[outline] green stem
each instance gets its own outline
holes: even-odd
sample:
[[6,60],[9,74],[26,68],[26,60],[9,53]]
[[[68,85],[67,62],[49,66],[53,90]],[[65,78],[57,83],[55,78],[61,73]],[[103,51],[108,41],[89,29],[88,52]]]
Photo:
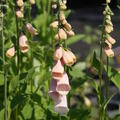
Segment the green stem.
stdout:
[[[109,78],[107,77],[106,82],[106,99],[108,99],[108,95],[109,87]],[[109,58],[107,56],[107,75],[108,76],[109,64]]]
[[100,95],[99,104],[99,120],[103,120],[103,116],[104,112],[102,109],[102,105],[101,101],[102,97],[102,81],[103,77],[102,79],[103,65],[102,59],[103,53],[103,44],[104,30],[105,20],[104,18],[103,24],[102,28],[103,26],[102,31],[102,33],[100,41],[100,62],[99,75],[99,97]]
[[[31,4],[29,2],[28,15],[28,22],[32,23],[31,22]],[[33,57],[32,48],[31,51],[30,59],[31,69],[33,66]],[[31,95],[33,92],[33,79],[31,79],[30,83],[31,91]],[[27,37],[31,38],[29,39],[32,40],[33,38],[31,35]]]
[[[5,54],[4,41],[5,43],[4,39],[3,26],[3,21],[4,23],[3,17],[2,15],[1,21],[1,25],[2,29],[1,33],[2,45],[2,54],[3,64],[4,78],[4,93],[5,107],[5,111],[4,116],[5,120],[7,120],[8,117],[7,116],[8,107],[7,102],[7,81],[6,74],[5,63],[6,65],[5,60]],[[1,6],[1,12],[3,12],[3,8]],[[1,2],[1,4],[2,4],[2,3]]]
[[[16,15],[15,14],[16,20],[16,30],[17,36],[16,43],[17,57],[17,74],[19,77],[20,73],[20,56],[19,43],[19,30],[18,19]],[[15,116],[16,120],[18,119],[18,108],[19,110],[18,105],[15,112]],[[16,5],[15,8],[16,10]]]

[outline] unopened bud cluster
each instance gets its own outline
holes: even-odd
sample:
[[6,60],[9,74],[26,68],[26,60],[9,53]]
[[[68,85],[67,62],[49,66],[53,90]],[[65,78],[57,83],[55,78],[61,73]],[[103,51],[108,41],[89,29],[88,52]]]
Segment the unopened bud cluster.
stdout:
[[17,0],[16,3],[17,7],[18,7],[16,11],[16,16],[21,19],[22,18],[24,17],[24,4],[23,0]]
[[110,34],[113,30],[114,29],[113,26],[111,19],[111,17],[113,14],[113,13],[110,8],[108,4],[109,2],[110,4],[110,0],[106,0],[106,2],[107,4],[103,13],[105,17],[105,36],[104,37],[105,41],[105,45],[104,50],[105,54],[109,57],[113,57],[114,55],[114,53],[112,49],[112,45],[116,43],[116,41],[113,37],[112,38]]
[[[64,12],[65,11],[67,7],[66,6],[66,0],[60,0],[59,3],[59,7],[60,13],[59,11],[58,19],[50,24],[50,28],[53,29],[58,29],[58,32],[55,36],[55,41],[59,43],[59,45],[56,49],[53,57],[55,61],[55,63],[52,69],[52,78],[50,87],[49,96],[53,99],[54,103],[54,107],[56,112],[60,114],[64,114],[68,112],[67,100],[66,95],[69,93],[70,89],[69,79],[67,74],[64,69],[65,65],[67,66],[71,66],[76,62],[76,58],[74,54],[68,49],[63,47],[62,43],[64,43],[67,39],[70,36],[74,36],[74,31],[73,33],[71,25],[67,22]],[[54,10],[56,7],[57,3],[55,0],[52,5],[52,9],[54,4]]]

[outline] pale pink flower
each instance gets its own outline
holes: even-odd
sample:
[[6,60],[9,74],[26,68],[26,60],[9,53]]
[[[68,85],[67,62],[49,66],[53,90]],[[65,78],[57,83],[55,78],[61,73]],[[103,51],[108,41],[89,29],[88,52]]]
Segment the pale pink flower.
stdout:
[[66,114],[67,114],[69,110],[67,104],[67,100],[66,96],[61,96],[61,101],[54,101],[55,108],[54,106],[54,108],[57,113],[61,115]]
[[56,90],[57,85],[57,81],[54,79],[51,80],[51,81],[49,93],[48,93],[51,98],[55,101],[59,101],[61,96]]
[[61,59],[63,55],[63,48],[61,47],[59,47],[55,50],[54,55],[54,60],[56,60],[56,61]]
[[32,35],[37,35],[38,33],[36,29],[29,23],[27,23],[26,26],[27,31]]
[[67,95],[68,94],[70,90],[69,79],[67,74],[65,73],[64,73],[61,79],[57,81],[57,85],[56,90],[59,94],[63,95]]
[[9,48],[6,53],[6,55],[8,58],[12,58],[15,54],[15,47],[14,46],[10,48]]
[[19,38],[19,46],[22,53],[24,53],[28,52],[29,48],[28,47],[28,41],[26,36],[22,34],[21,34]]
[[58,80],[62,78],[61,77],[63,76],[64,71],[64,67],[60,60],[58,60],[55,64],[52,69],[52,76],[53,78]]

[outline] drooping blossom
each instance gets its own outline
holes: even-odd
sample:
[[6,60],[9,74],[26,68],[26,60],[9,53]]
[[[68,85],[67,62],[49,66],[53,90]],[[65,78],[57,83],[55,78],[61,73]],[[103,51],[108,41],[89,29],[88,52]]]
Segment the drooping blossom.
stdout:
[[67,104],[67,99],[65,95],[61,96],[61,101],[54,101],[54,105],[55,107],[54,108],[57,113],[61,115],[68,113],[69,110]]
[[51,98],[55,101],[59,101],[61,97],[61,96],[56,90],[57,85],[57,81],[54,79],[51,80],[51,81],[49,93],[48,93]]
[[6,55],[8,58],[12,58],[15,54],[15,47],[14,46],[10,48],[9,48],[6,53]]
[[64,67],[60,60],[56,61],[55,65],[53,67],[52,72],[52,76],[53,78],[58,80],[61,79],[62,75],[63,76],[64,71]]
[[70,89],[69,79],[67,73],[64,73],[61,79],[57,81],[56,91],[60,94],[63,95],[67,95],[69,93]]
[[28,52],[29,48],[28,45],[28,41],[27,37],[23,34],[21,34],[19,38],[19,46],[22,53],[24,53]]
[[27,23],[26,26],[27,31],[32,35],[37,35],[38,33],[36,29],[29,23]]

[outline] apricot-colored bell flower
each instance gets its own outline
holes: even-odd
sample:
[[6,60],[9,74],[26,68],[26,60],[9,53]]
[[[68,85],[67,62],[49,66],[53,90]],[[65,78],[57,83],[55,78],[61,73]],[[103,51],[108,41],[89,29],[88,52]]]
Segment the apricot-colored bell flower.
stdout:
[[71,66],[72,65],[76,62],[76,58],[74,54],[70,51],[68,50],[64,50],[63,53],[63,58],[64,64],[68,65],[66,66]]
[[22,34],[21,34],[19,38],[19,46],[22,53],[24,53],[28,52],[29,48],[28,47],[28,41],[26,36]]
[[107,47],[105,47],[104,50],[105,54],[109,57],[114,57],[114,52],[111,48]]
[[29,23],[27,23],[26,26],[27,31],[32,35],[37,35],[38,34],[36,29]]
[[61,79],[57,81],[57,85],[56,90],[60,95],[67,95],[68,94],[70,90],[69,79],[67,74],[65,73],[64,73]]
[[67,104],[67,100],[66,96],[61,96],[61,101],[54,101],[54,108],[57,113],[61,115],[68,113],[69,110]]
[[63,75],[64,71],[64,67],[60,60],[58,60],[55,64],[52,69],[52,77],[57,80],[61,79],[61,78]]
[[6,53],[6,55],[8,58],[12,58],[15,54],[15,47],[14,46],[10,48],[9,48]]
[[51,98],[55,101],[59,101],[61,96],[56,90],[57,85],[57,81],[54,79],[51,80],[50,89],[48,93]]
[[54,60],[56,60],[56,61],[61,59],[63,55],[63,48],[61,47],[59,47],[55,50],[54,55]]

